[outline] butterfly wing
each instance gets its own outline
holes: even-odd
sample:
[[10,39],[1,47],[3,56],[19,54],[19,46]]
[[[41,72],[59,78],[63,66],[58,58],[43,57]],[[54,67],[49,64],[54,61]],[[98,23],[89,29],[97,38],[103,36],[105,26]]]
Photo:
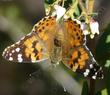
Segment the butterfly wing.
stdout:
[[67,39],[69,40],[65,40],[65,43],[68,43],[63,45],[63,63],[72,70],[79,73],[83,74],[85,77],[89,77],[94,79],[99,78],[103,78],[102,70],[100,66],[97,63],[92,55],[92,54],[89,50],[85,44],[85,37],[80,27],[80,23],[79,25],[76,21],[69,20],[65,20],[64,22],[64,26],[66,31],[65,31],[67,36],[66,35],[65,38],[67,37]]
[[86,46],[79,46],[79,47],[71,49],[67,56],[67,59],[62,61],[64,62],[64,64],[72,70],[72,71],[77,72],[85,76],[86,77],[93,78],[91,79],[103,78],[103,75],[102,68],[98,65],[93,56],[89,50]]
[[70,50],[71,48],[75,48],[85,43],[85,35],[84,37],[83,32],[80,27],[81,27],[80,24],[77,23],[77,22],[70,19],[66,19],[68,20],[64,20],[63,27],[64,34],[63,49],[63,57],[67,57],[66,56]]
[[41,60],[47,59],[49,56],[48,57],[48,53],[46,49],[47,48],[44,48],[42,43],[38,38],[36,34],[32,32],[32,33],[29,34],[24,37],[19,41],[12,45],[6,48],[3,53],[3,57],[8,60],[10,61],[19,62],[26,62],[28,63],[33,62],[37,62]]
[[21,40],[14,44],[6,48],[3,53],[3,57],[8,60],[10,61],[19,62],[24,62],[28,63],[32,62],[35,63],[33,62],[38,62],[42,60],[48,59],[49,57],[49,52],[50,52],[53,45],[52,46],[53,42],[52,43],[53,39],[53,38],[55,34],[55,31],[52,30],[55,30],[56,21],[55,17],[53,17],[49,16],[51,17],[46,17],[44,18],[36,24],[35,25],[32,30],[32,32],[21,39]]
[[33,32],[37,34],[40,39],[41,41],[42,39],[42,41],[45,45],[49,53],[51,52],[54,45],[54,40],[57,34],[58,23],[56,21],[56,17],[54,16],[47,16],[49,17],[45,17],[40,21],[38,21],[40,22],[36,24],[33,29]]

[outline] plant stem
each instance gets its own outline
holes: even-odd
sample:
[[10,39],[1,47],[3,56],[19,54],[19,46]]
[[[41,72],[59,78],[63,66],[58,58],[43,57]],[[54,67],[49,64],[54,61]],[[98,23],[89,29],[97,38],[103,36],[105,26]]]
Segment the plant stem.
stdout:
[[95,95],[95,80],[91,79],[90,80],[90,89],[89,87],[90,91],[89,89],[89,95]]
[[72,2],[72,6],[71,4],[70,6],[67,10],[66,15],[70,16],[73,20],[74,16],[73,18],[73,13],[74,13],[76,8],[78,4],[78,0],[75,0],[73,4]]
[[89,19],[87,10],[82,1],[83,0],[78,0],[78,2],[82,11],[81,16],[84,16],[85,18],[85,22],[88,23],[89,23]]
[[64,7],[64,4],[65,0],[62,0],[62,7]]
[[87,0],[86,3],[86,7],[88,14],[91,14],[93,12],[94,4],[94,0]]

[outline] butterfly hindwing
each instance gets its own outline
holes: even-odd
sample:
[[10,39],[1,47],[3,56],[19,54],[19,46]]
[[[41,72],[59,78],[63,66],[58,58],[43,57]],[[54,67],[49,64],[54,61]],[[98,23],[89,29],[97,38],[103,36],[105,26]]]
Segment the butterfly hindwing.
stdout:
[[84,46],[80,46],[76,48],[71,49],[69,54],[68,55],[66,59],[63,60],[65,61],[63,61],[65,65],[75,72],[77,72],[84,75],[86,77],[93,78],[91,79],[103,78],[102,69],[97,63],[93,57],[93,56],[87,47],[83,45]]

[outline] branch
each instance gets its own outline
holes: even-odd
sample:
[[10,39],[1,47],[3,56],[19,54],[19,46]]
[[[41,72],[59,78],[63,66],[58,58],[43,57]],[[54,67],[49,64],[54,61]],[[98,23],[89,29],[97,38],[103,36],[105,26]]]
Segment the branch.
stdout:
[[90,86],[89,90],[90,88],[89,95],[95,95],[95,80],[91,79],[90,80]]

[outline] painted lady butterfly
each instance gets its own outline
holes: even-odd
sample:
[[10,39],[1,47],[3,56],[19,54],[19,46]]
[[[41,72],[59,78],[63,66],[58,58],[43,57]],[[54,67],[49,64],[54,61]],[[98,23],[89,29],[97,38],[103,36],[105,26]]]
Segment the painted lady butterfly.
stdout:
[[50,60],[52,64],[56,64],[60,62],[61,61],[68,67],[72,70],[80,73],[87,77],[94,79],[101,79],[103,78],[102,69],[97,63],[94,58],[93,56],[85,44],[86,44],[85,39],[85,37],[80,27],[80,24],[77,23],[77,21],[74,21],[70,19],[66,19],[62,18],[58,21],[56,21],[56,16],[46,16],[40,21],[36,24],[35,25],[30,33],[24,37],[19,41],[12,45],[6,48],[3,53],[3,57],[8,60],[11,61],[18,62],[35,63],[43,61],[48,59],[49,60]]

